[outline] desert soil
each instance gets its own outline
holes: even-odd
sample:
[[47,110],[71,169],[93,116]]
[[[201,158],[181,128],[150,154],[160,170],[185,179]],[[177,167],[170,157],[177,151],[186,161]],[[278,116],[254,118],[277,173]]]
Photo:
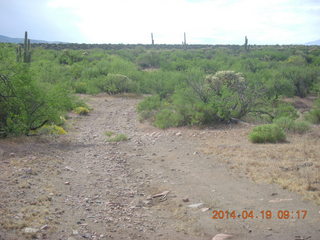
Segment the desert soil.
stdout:
[[[147,123],[140,123],[135,110],[141,98],[100,96],[84,98],[93,109],[88,116],[78,116],[71,114],[68,123],[68,135],[52,137],[45,136],[12,138],[0,140],[0,240],[23,239],[59,239],[66,240],[89,239],[147,239],[210,240],[218,234],[232,235],[232,239],[283,239],[293,240],[320,239],[320,207],[314,201],[306,200],[304,195],[290,191],[277,184],[254,182],[256,177],[263,174],[264,168],[255,167],[254,173],[229,159],[241,159],[245,162],[244,152],[257,146],[248,142],[247,135],[252,126],[246,123],[212,128],[181,128],[162,130],[156,128]],[[257,147],[262,151],[261,161],[267,161],[266,155],[281,151],[281,147],[270,144]],[[129,140],[116,143],[106,141],[106,131],[128,135]],[[213,211],[236,211],[236,215],[227,219],[212,219]],[[277,212],[290,211],[290,219],[277,219]],[[274,215],[269,219],[262,219],[262,211],[271,211]],[[247,212],[254,212],[253,218],[244,219],[241,215]],[[319,144],[319,135],[314,135],[313,144]],[[304,168],[310,167],[319,169],[318,165],[305,164]],[[264,151],[264,146],[275,151]],[[296,212],[300,210],[300,220]],[[302,219],[305,210],[308,214]],[[269,165],[274,163],[263,163]]]

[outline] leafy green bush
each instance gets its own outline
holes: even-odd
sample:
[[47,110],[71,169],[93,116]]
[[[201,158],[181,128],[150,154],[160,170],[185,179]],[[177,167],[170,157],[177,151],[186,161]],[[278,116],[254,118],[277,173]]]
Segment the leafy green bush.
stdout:
[[167,109],[163,109],[157,113],[155,117],[154,125],[159,128],[163,129],[171,127],[176,127],[180,125],[183,120],[183,117],[173,110]]
[[142,101],[138,104],[137,109],[138,112],[141,120],[149,119],[153,119],[154,116],[158,110],[161,106],[161,102],[160,97],[159,95],[153,95],[155,96],[151,96],[147,97]]
[[109,74],[105,77],[101,78],[96,82],[97,86],[101,91],[106,92],[109,94],[114,94],[128,92],[133,88],[133,81],[126,76],[121,74]]
[[254,143],[274,143],[283,142],[286,140],[286,136],[284,132],[278,125],[274,124],[265,124],[267,125],[262,125],[254,127],[252,131],[250,132],[249,136],[249,140]]
[[289,132],[302,134],[306,132],[310,129],[310,125],[308,122],[304,121],[296,121],[290,118],[286,117],[283,117],[276,119],[272,122],[277,125],[286,132]]

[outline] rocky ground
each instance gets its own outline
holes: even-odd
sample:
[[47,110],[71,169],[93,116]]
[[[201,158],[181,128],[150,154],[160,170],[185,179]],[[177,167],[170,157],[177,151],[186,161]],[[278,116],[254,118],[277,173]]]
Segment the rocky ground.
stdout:
[[[295,240],[320,239],[320,208],[314,202],[303,199],[302,195],[284,190],[278,185],[253,182],[241,168],[232,168],[228,161],[221,161],[221,152],[203,150],[209,143],[224,143],[226,138],[245,137],[251,126],[241,124],[213,129],[204,129],[182,128],[163,130],[156,129],[147,123],[139,123],[135,108],[140,98],[97,96],[87,98],[88,104],[94,109],[89,116],[81,116],[71,115],[69,122],[69,132],[66,136],[52,137],[29,137],[0,140],[0,239],[59,239],[66,240],[89,239],[211,239],[226,239],[229,235],[233,239],[290,239]],[[119,133],[125,134],[129,140],[118,142],[106,141]],[[287,219],[278,219],[287,210],[290,215]],[[221,219],[212,219],[216,210]],[[273,214],[271,218],[266,217],[267,210]],[[232,213],[227,220],[225,211]],[[113,133],[111,137],[106,136],[106,132]]]

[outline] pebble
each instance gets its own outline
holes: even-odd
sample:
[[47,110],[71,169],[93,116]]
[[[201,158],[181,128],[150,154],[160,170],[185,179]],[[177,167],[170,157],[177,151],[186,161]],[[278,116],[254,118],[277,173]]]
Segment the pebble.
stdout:
[[39,229],[44,230],[46,230],[50,227],[48,225],[44,225]]
[[26,233],[36,233],[40,230],[34,228],[26,227],[26,229],[25,227],[23,231]]
[[67,185],[70,185],[70,182],[66,182],[63,184]]

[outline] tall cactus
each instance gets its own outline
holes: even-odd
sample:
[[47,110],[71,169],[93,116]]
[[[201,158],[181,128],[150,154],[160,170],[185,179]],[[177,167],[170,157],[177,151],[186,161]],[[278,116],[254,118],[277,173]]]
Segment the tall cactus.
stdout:
[[154,44],[154,42],[153,33],[151,33],[151,40],[153,46]]
[[24,48],[23,58],[23,62],[26,63],[30,63],[31,61],[31,43],[29,38],[28,40],[28,34],[26,30],[25,34],[24,43],[23,49]]
[[245,42],[244,47],[245,45],[245,50],[248,51],[249,50],[248,43],[248,39],[246,35],[245,37]]
[[183,44],[184,48],[187,48],[186,35],[185,31],[184,34],[184,39]]
[[21,62],[22,60],[22,52],[21,45],[18,45],[16,49],[16,56],[17,62]]

